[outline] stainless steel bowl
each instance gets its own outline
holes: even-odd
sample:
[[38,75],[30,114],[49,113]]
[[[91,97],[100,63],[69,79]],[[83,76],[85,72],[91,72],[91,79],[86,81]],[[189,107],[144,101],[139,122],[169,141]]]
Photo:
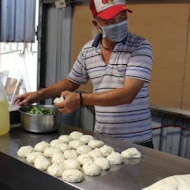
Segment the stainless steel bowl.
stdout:
[[21,124],[23,128],[27,131],[37,133],[41,133],[52,132],[58,130],[59,126],[60,126],[59,123],[58,111],[56,107],[51,105],[36,105],[34,106],[41,107],[51,109],[56,113],[52,115],[38,115],[27,113],[27,112],[31,110],[32,106],[24,106],[19,108],[19,110],[21,114]]

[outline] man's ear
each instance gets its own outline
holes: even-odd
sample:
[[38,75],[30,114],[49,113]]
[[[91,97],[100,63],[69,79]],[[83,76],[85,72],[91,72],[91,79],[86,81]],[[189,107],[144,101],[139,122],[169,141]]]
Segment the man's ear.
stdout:
[[93,18],[92,23],[96,28],[96,29],[100,30],[101,29],[96,20],[94,19]]

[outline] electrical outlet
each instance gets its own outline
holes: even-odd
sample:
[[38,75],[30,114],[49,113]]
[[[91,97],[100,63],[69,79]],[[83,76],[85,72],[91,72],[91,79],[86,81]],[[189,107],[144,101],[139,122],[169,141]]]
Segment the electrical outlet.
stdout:
[[67,6],[66,1],[67,0],[56,0],[55,3],[56,8],[63,8]]

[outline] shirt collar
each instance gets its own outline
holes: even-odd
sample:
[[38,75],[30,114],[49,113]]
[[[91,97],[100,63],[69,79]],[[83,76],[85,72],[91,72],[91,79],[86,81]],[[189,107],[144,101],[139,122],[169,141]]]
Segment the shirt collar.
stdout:
[[97,48],[102,38],[102,34],[100,32],[95,38],[92,44],[92,46]]
[[125,44],[128,38],[128,32],[127,35],[121,42],[123,44]]

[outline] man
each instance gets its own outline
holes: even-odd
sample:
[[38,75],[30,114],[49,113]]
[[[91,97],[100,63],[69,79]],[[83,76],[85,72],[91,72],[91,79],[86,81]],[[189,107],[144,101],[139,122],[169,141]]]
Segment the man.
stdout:
[[[15,101],[22,105],[39,101],[40,100],[52,97],[63,96],[66,100],[62,103],[56,104],[60,112],[65,113],[72,112],[81,105],[90,106],[95,106],[96,121],[95,128],[95,132],[102,134],[111,136],[115,138],[125,139],[148,147],[153,147],[152,142],[151,119],[149,104],[149,99],[148,86],[150,79],[152,67],[152,50],[148,41],[143,38],[128,32],[127,12],[133,12],[127,8],[124,0],[91,0],[90,4],[90,8],[94,17],[92,23],[100,33],[95,39],[84,45],[72,69],[67,78],[49,87],[36,92],[27,93],[16,98]],[[73,92],[82,84],[87,83],[88,79],[91,79],[94,89],[94,93],[86,93],[78,94]]]

